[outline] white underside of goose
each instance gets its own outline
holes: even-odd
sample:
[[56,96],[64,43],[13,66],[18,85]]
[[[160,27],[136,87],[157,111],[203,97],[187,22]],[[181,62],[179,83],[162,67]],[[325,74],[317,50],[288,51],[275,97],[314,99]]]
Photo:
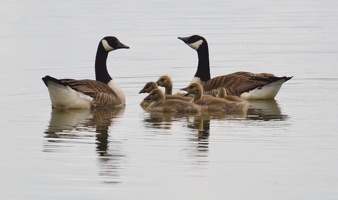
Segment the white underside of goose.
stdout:
[[122,105],[125,105],[125,96],[123,91],[116,81],[112,80],[110,81],[109,81],[107,85],[113,90],[114,90],[117,95],[121,100],[122,101]]
[[65,109],[74,108],[90,108],[93,98],[80,92],[74,90],[68,86],[61,85],[49,80],[48,84],[48,88],[52,105],[55,108]]
[[282,85],[285,81],[285,79],[282,79],[275,82],[273,82],[264,86],[260,87],[257,88],[241,94],[240,97],[243,99],[253,99],[251,100],[260,99],[274,99],[275,95],[276,96]]

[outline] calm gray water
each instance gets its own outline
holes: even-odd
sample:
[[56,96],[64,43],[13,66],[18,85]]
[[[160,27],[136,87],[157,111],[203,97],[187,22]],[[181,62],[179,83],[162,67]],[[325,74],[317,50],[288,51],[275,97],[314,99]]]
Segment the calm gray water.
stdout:
[[[338,1],[296,0],[274,1],[265,0],[157,1],[153,0],[133,1],[61,1],[55,2],[38,0],[26,1],[3,0],[0,7],[0,78],[1,82],[0,117],[0,199],[217,199],[315,199],[338,199],[338,141],[337,124],[338,72]],[[156,116],[145,113],[139,105],[145,95],[137,94],[146,82],[156,80],[160,75],[167,74],[173,78],[175,91],[189,83],[195,73],[197,62],[197,54],[176,37],[200,34],[207,38],[209,43],[212,77],[237,71],[268,72],[281,76],[295,76],[292,80],[284,84],[275,101],[252,102],[254,107],[248,116]],[[94,78],[94,62],[97,45],[100,39],[107,35],[114,35],[131,48],[110,53],[108,61],[109,72],[125,91],[127,98],[126,109],[90,111],[86,110],[52,111],[48,92],[41,79],[46,74],[59,78]]]

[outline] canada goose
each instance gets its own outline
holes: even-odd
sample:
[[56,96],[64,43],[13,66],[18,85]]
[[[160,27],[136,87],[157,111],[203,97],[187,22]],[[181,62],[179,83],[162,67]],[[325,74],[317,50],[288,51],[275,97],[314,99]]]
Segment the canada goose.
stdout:
[[96,80],[57,79],[47,75],[42,79],[47,87],[49,92],[52,105],[53,108],[67,109],[70,108],[81,108],[104,107],[113,107],[125,105],[125,96],[122,90],[108,73],[106,63],[107,57],[109,52],[118,49],[124,48],[128,49],[129,47],[123,44],[115,37],[111,36],[106,36],[99,43],[97,50],[95,64],[95,70]]
[[155,112],[174,113],[197,113],[201,110],[200,106],[190,102],[187,102],[175,99],[165,99],[165,95],[163,93],[160,89],[154,89],[148,96],[143,99],[145,100],[149,100],[152,102],[145,111],[151,112]]
[[190,94],[194,95],[192,102],[198,104],[196,105],[200,105],[203,111],[216,112],[224,112],[229,113],[246,112],[248,108],[248,103],[244,100],[240,99],[240,101],[228,101],[224,99],[203,95],[203,88],[201,84],[197,83],[191,83],[190,85],[185,88],[180,89],[186,91]]
[[203,85],[204,91],[208,91],[222,87],[226,88],[228,94],[238,96],[244,99],[274,99],[280,89],[282,84],[292,78],[284,76],[282,77],[277,77],[272,74],[264,73],[255,74],[248,72],[237,72],[230,74],[216,77],[211,79],[210,74],[209,53],[208,48],[208,44],[205,38],[201,36],[197,35],[193,35],[189,37],[177,37],[192,48],[197,51],[198,55],[198,65],[196,73],[194,77],[191,82],[195,82],[199,83]]

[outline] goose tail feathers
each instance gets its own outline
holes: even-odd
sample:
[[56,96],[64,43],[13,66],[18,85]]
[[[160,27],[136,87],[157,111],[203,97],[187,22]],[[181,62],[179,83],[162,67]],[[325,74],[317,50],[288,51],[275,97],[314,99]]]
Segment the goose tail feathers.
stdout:
[[55,78],[48,75],[47,75],[41,79],[43,80],[43,81],[46,86],[48,87],[48,82],[51,82],[49,81],[65,86],[66,86],[68,85]]

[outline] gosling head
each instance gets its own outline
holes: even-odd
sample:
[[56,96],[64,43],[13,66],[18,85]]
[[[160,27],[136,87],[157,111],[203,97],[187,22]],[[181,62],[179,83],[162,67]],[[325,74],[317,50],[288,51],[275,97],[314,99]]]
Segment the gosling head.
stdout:
[[152,90],[157,89],[158,89],[158,87],[156,83],[154,82],[149,82],[147,83],[146,83],[142,90],[140,90],[139,94],[142,93],[150,93]]
[[172,85],[172,81],[170,77],[168,75],[164,75],[162,76],[158,79],[156,83],[158,86],[165,87],[169,85]]
[[128,49],[129,49],[129,46],[127,46],[120,42],[116,37],[112,36],[107,36],[105,37],[101,40],[101,41],[99,45],[103,45],[102,46],[106,52],[109,52],[114,50],[123,48]]
[[161,100],[165,98],[163,92],[159,89],[155,89],[153,90],[152,90],[148,96],[144,98],[144,100],[149,101],[157,101]]
[[197,95],[202,95],[203,91],[203,87],[198,83],[191,83],[190,85],[185,88],[183,88],[180,90],[186,91],[190,94]]
[[179,37],[177,38],[183,41],[183,42],[192,48],[197,51],[202,48],[204,47],[207,48],[208,46],[206,39],[204,37],[197,35],[191,35],[193,36],[185,37]]

